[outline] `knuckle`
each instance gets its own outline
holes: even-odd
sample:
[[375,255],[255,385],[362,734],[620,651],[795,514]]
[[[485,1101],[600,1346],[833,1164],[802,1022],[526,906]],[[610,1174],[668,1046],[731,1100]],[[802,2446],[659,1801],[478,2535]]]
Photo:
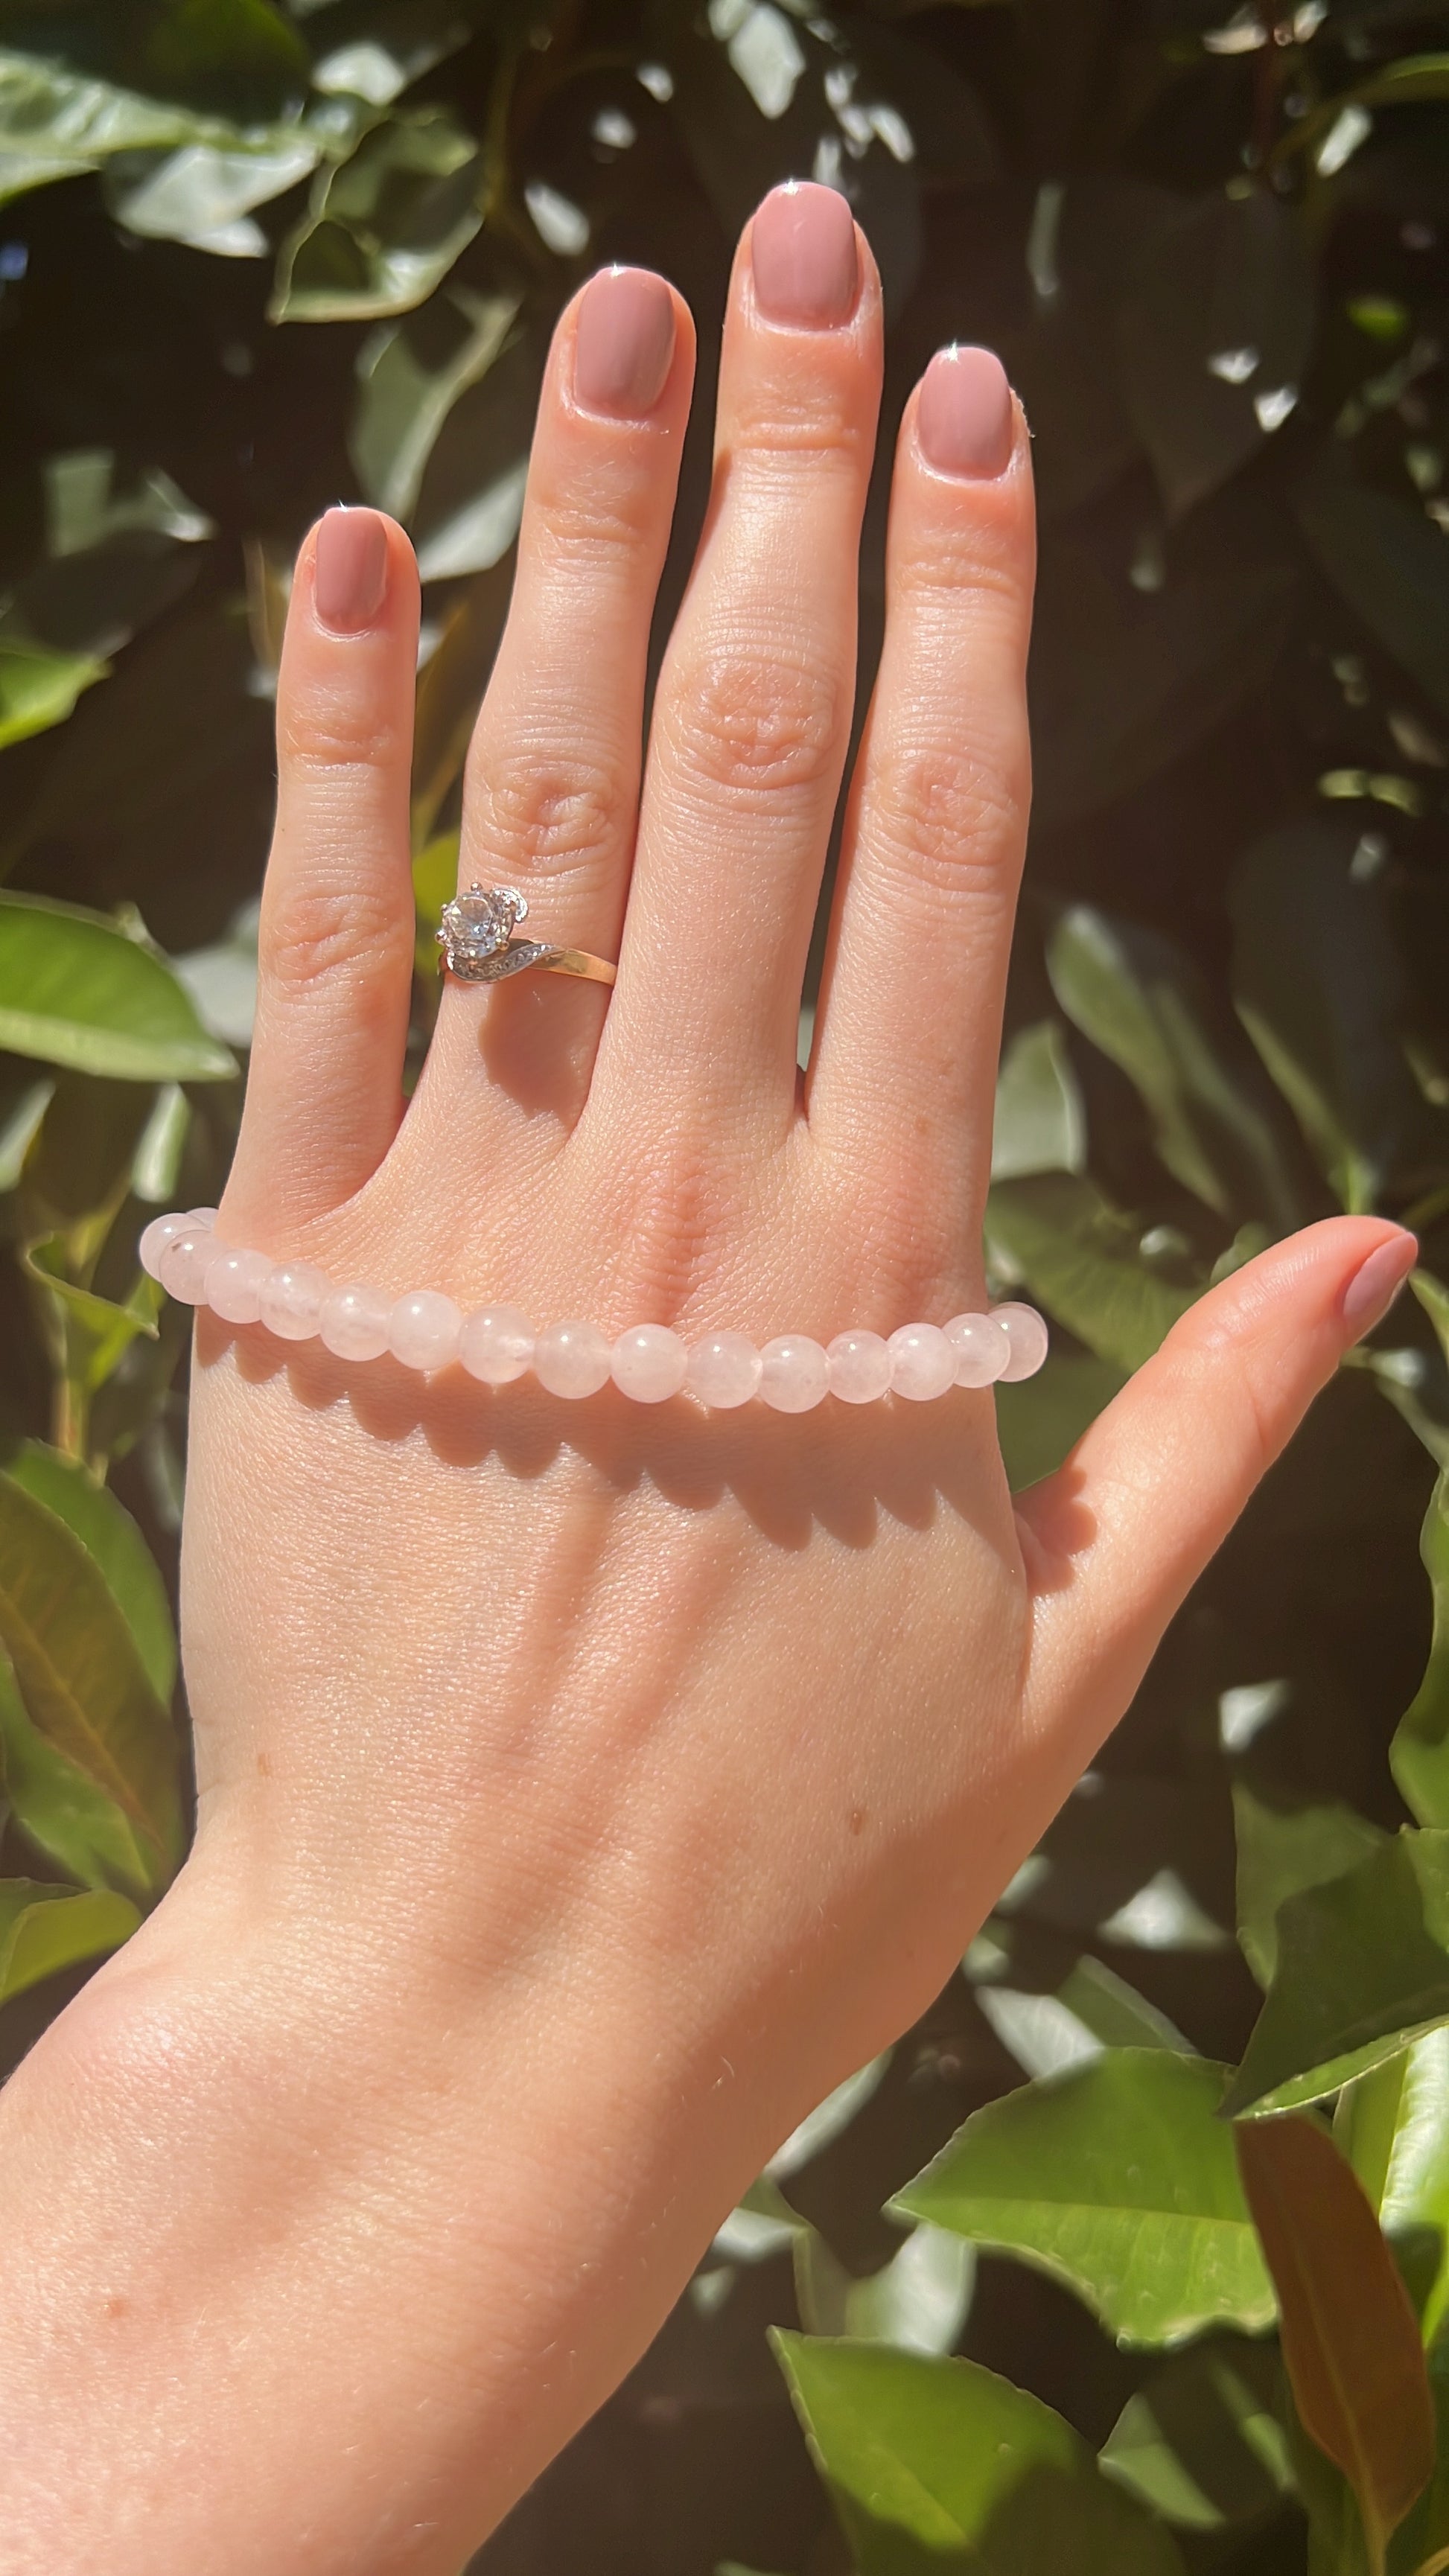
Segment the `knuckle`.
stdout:
[[389,895],[353,884],[295,888],[264,908],[259,943],[259,971],[269,990],[288,998],[306,995],[325,982],[343,981],[357,990],[388,982],[412,956],[412,922]]
[[944,889],[998,885],[1004,873],[1015,866],[1023,845],[1030,790],[1026,752],[1011,760],[976,744],[961,742],[900,747],[882,760],[874,802],[877,831],[912,876]]
[[813,788],[834,777],[841,735],[841,683],[837,676],[802,662],[768,661],[715,652],[674,675],[667,720],[672,747],[684,767],[707,784],[768,797]]
[[278,751],[281,770],[305,777],[310,774],[326,779],[352,774],[367,775],[405,765],[411,751],[411,702],[406,727],[372,703],[361,703],[355,693],[340,690],[311,692],[304,706],[278,706]]
[[607,862],[616,850],[627,795],[621,778],[604,762],[569,755],[484,757],[470,754],[466,796],[479,841],[489,849],[503,852],[526,873],[553,875],[584,871]]

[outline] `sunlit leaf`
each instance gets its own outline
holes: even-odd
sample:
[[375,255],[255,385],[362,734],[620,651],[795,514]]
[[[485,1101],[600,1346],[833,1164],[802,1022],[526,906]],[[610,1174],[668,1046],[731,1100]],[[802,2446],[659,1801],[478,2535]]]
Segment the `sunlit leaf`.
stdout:
[[1406,2290],[1360,2185],[1329,2137],[1311,2120],[1294,2117],[1244,2123],[1234,2133],[1246,2192],[1278,2292],[1282,2349],[1299,2419],[1312,2440],[1341,2469],[1355,2490],[1373,2562],[1381,2567],[1384,2546],[1429,2480],[1436,2459],[1434,2410],[1417,2325]]
[[106,157],[121,151],[171,148],[213,129],[213,123],[173,104],[71,72],[62,65],[26,53],[0,49],[0,199],[96,168]]
[[973,2114],[939,2156],[892,2204],[899,2212],[957,2230],[981,2245],[1008,2252],[1073,2288],[1122,2344],[1142,2349],[1170,2346],[1216,2322],[1255,2331],[1271,2321],[1274,2302],[1237,2177],[1230,2130],[1218,2117],[1227,2070],[1202,2059],[1151,2048],[1111,2050],[1083,2066],[1011,2093]]
[[90,655],[51,651],[45,647],[0,635],[0,748],[62,723],[70,714],[82,692],[107,676],[106,663]]
[[176,241],[219,257],[264,257],[269,247],[266,233],[253,218],[253,210],[284,194],[313,172],[322,156],[321,137],[302,128],[278,135],[268,146],[192,141],[169,153],[128,156],[108,167],[105,193],[112,214],[131,233],[141,237]]
[[1080,1092],[1057,1024],[1047,1019],[1018,1031],[1005,1048],[997,1080],[992,1150],[992,1178],[1007,1179],[1045,1171],[1081,1172],[1085,1157],[1085,1118]]
[[229,1051],[206,1034],[186,993],[162,958],[102,916],[40,897],[4,892],[0,894],[0,1045],[15,1053],[88,1072],[134,1081],[224,1079],[237,1069]]
[[520,306],[515,296],[483,297],[461,286],[435,297],[405,323],[385,326],[367,343],[358,362],[362,390],[350,430],[349,448],[367,499],[401,519],[408,520],[417,499],[426,465],[447,415],[467,387],[483,379],[501,351]]
[[1155,1352],[1174,1322],[1195,1302],[1195,1289],[1176,1286],[1141,1260],[1136,1231],[1108,1205],[1088,1180],[1065,1174],[1046,1174],[992,1185],[986,1222],[988,1245],[998,1248],[1052,1318],[1069,1328],[1100,1359],[1128,1372]]
[[1257,1982],[1266,1989],[1273,1981],[1278,1955],[1276,1920],[1280,1907],[1292,1897],[1343,1875],[1388,1841],[1382,1830],[1340,1802],[1279,1810],[1263,1802],[1243,1782],[1234,1782],[1233,1797],[1237,1844],[1237,1921],[1240,1946]]
[[1429,1658],[1418,1692],[1398,1725],[1388,1756],[1396,1783],[1412,1813],[1422,1825],[1449,1826],[1449,1475],[1447,1471],[1438,1479],[1422,1526],[1421,1553],[1432,1591],[1433,1627]]
[[137,1908],[119,1893],[79,1891],[69,1887],[24,1879],[0,1880],[0,2003],[8,2001],[45,1977],[120,1947],[141,1920]]
[[281,248],[270,313],[274,321],[358,320],[408,312],[432,294],[481,226],[484,159],[479,144],[442,107],[398,110],[371,126],[349,159],[318,174],[306,214]]
[[30,1720],[7,1658],[0,1653],[0,1763],[14,1826],[49,1862],[81,1885],[95,1889],[112,1888],[142,1898],[163,1885],[166,1874],[144,1850],[120,1805],[42,1735]]
[[78,1462],[39,1441],[25,1440],[0,1451],[0,1465],[8,1478],[62,1519],[85,1549],[124,1618],[151,1686],[162,1703],[170,1703],[177,1672],[177,1640],[165,1582],[136,1522],[115,1495]]
[[1343,2089],[1334,2114],[1334,2137],[1350,2162],[1412,2287],[1417,2274],[1422,2340],[1432,2346],[1449,2309],[1449,2028],[1438,2028]]
[[970,2306],[975,2277],[975,2249],[957,2234],[922,2224],[913,2229],[895,2255],[875,2273],[857,2279],[848,2274],[817,2230],[801,2221],[792,2248],[797,2305],[807,2333],[864,2340],[918,2353],[949,2352],[960,2334]]
[[1211,2530],[1252,2521],[1276,2512],[1295,2485],[1285,2440],[1272,2405],[1278,2358],[1271,2345],[1216,2338],[1207,2345],[1170,2357],[1127,2403],[1100,2454],[1101,2465],[1152,2510],[1183,2529]]

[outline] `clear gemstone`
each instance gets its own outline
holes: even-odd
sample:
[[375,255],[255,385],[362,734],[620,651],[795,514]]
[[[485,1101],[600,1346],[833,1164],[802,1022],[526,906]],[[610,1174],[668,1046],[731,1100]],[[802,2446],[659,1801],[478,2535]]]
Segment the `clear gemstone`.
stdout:
[[505,949],[528,908],[525,900],[515,888],[484,888],[476,885],[443,907],[440,919],[440,937],[455,968],[482,965]]

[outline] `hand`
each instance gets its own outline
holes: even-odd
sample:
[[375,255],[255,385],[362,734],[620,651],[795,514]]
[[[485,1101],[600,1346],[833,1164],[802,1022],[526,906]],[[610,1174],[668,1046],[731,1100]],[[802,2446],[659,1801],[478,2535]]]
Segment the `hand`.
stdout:
[[[1277,1248],[1204,1299],[1051,1481],[1011,1507],[987,1392],[782,1415],[480,1388],[200,1319],[184,1564],[184,1653],[197,1736],[199,1839],[177,1890],[29,2063],[28,2134],[46,2140],[83,2074],[130,2136],[126,2244],[116,2243],[113,2145],[93,2187],[34,2185],[61,2239],[86,2205],[109,2258],[82,2298],[100,2397],[68,2438],[66,2484],[103,2537],[115,2569],[453,2570],[653,2333],[728,2206],[803,2111],[922,2010],[1128,1699],[1166,1621],[1322,1380],[1407,1270],[1410,1239],[1374,1220],[1338,1220]],[[620,958],[615,992],[541,976],[447,991],[415,1098],[400,1103],[414,936],[406,827],[418,579],[405,536],[372,513],[330,514],[302,549],[279,688],[280,808],[262,915],[261,1001],[243,1132],[219,1232],[396,1294],[421,1285],[554,1318],[771,1334],[945,1319],[984,1301],[979,1247],[1004,981],[1029,798],[1024,682],[1034,552],[1027,427],[993,358],[943,354],[906,406],[891,499],[886,649],[853,776],[809,1074],[796,1074],[798,998],[852,719],[858,541],[882,378],[879,280],[841,197],[810,187],[769,198],[740,248],[726,324],[710,517],[660,675],[641,780],[647,646],[692,384],[690,316],[662,281],[633,271],[596,278],[562,318],[543,391],[510,621],[469,759],[460,877],[522,887],[532,935]],[[44,2260],[8,2302],[36,2340],[51,2315]],[[42,2391],[20,2432],[55,2445]]]

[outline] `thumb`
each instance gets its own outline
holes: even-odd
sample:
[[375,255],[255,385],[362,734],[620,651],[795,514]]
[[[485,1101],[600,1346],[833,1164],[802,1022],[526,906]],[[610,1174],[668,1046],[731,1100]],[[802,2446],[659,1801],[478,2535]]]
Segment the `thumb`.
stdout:
[[1060,1471],[1018,1498],[1018,1519],[1035,1608],[1028,1702],[1035,1727],[1056,1740],[1064,1763],[1079,1769],[1125,1710],[1167,1624],[1348,1348],[1386,1313],[1418,1257],[1414,1236],[1381,1220],[1342,1217],[1318,1224],[1272,1247],[1203,1297],[1080,1440]]

